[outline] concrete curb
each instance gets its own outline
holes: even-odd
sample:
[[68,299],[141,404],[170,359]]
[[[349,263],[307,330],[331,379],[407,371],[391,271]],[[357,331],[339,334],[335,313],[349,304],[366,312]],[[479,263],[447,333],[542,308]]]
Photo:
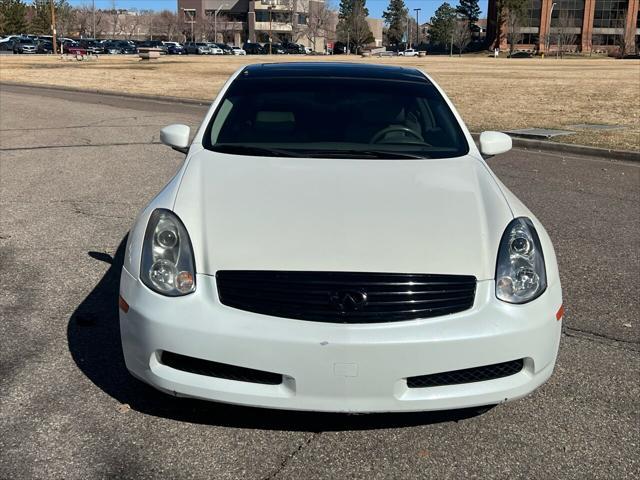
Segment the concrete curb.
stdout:
[[[640,152],[617,150],[540,140],[512,137],[513,147],[521,149],[555,152],[562,154],[600,157],[608,159],[635,162],[640,162]],[[52,86],[27,83],[7,82],[0,82],[0,87],[5,86],[34,88],[48,90],[94,94],[108,96],[166,103],[202,106],[208,107],[213,100],[201,100],[169,96],[147,95],[115,92],[98,89],[80,89],[62,86]],[[477,142],[479,138],[479,133],[472,133],[473,139]]]
[[[614,160],[618,160],[636,162],[640,162],[640,152],[629,151],[625,150],[615,150],[581,145],[571,144],[540,140],[512,137],[513,147],[521,149],[553,152],[561,154],[599,157]],[[479,139],[479,133],[472,133],[472,136],[477,143]]]
[[178,97],[153,95],[135,94],[97,89],[82,89],[70,87],[53,85],[44,85],[29,83],[7,82],[8,81],[0,82],[0,86],[19,87],[32,88],[45,90],[62,91],[64,92],[94,94],[115,97],[152,101],[164,103],[182,104],[191,105],[204,106],[208,107],[213,100],[201,100]]

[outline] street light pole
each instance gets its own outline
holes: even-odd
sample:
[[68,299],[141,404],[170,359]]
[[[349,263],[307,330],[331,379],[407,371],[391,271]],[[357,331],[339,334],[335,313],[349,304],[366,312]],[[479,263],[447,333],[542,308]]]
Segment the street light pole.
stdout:
[[419,42],[419,28],[420,30],[419,23],[419,13],[421,10],[421,8],[414,8],[414,10],[416,13],[416,49],[418,48]]
[[268,9],[269,13],[269,55],[272,55],[272,42],[273,38],[272,37],[272,11],[274,7],[269,5]]
[[222,4],[214,13],[214,43],[217,42],[217,16],[222,8],[223,8],[227,6],[226,4]]
[[190,41],[193,42],[195,41],[194,36],[194,21],[195,11],[193,11],[193,15],[191,10],[188,10],[183,8],[183,13],[186,17],[187,16],[187,12],[189,12],[189,16],[190,20],[189,22],[191,26],[191,36]]
[[[552,14],[554,9],[556,5],[555,1],[554,3],[552,3],[549,15],[549,23],[548,36],[549,40],[548,45],[549,43],[548,48],[550,48],[551,42],[551,28]],[[558,56],[559,45],[557,45],[556,54],[556,58],[557,60]]]
[[53,1],[54,0],[50,0],[51,20],[52,39],[53,53],[57,55],[57,39],[56,30],[55,9]]

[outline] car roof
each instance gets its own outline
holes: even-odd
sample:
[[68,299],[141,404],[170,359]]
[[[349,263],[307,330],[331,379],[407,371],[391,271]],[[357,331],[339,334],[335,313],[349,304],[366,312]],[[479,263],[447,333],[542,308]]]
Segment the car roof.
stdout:
[[377,65],[342,62],[293,62],[289,63],[274,63],[249,65],[242,71],[245,78],[310,77],[360,78],[405,81],[431,83],[425,75],[417,69],[386,65]]

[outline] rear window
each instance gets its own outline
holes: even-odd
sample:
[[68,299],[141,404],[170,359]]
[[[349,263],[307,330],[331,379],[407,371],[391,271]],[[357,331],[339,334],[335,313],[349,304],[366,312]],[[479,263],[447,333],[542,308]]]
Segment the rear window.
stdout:
[[311,77],[249,78],[241,75],[228,89],[209,125],[203,143],[208,150],[242,155],[347,158],[449,158],[465,155],[469,149],[467,141],[453,113],[435,87],[428,82],[352,78],[319,78]]

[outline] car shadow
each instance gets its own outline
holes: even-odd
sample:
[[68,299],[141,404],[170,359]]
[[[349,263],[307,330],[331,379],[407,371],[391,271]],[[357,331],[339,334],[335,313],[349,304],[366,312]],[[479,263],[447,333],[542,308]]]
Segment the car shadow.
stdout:
[[468,409],[437,412],[368,414],[360,415],[274,410],[237,406],[213,402],[173,397],[156,390],[131,376],[126,368],[121,347],[118,311],[119,280],[124,258],[127,237],[124,237],[113,257],[99,252],[87,252],[91,258],[111,264],[110,268],[90,293],[75,310],[69,320],[67,332],[69,350],[79,369],[99,388],[122,404],[126,404],[134,410],[145,414],[194,423],[240,428],[312,432],[396,428],[464,420],[480,414],[479,409]]

